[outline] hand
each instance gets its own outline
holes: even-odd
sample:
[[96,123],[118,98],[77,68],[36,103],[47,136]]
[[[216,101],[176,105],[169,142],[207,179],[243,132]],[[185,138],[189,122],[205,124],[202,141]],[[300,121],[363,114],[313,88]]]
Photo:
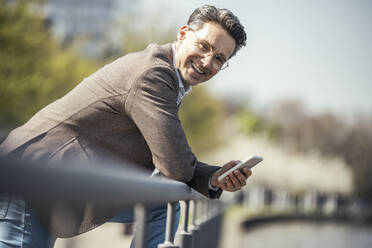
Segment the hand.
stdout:
[[241,162],[236,160],[235,161],[231,161],[227,163],[220,169],[215,172],[212,176],[211,181],[211,185],[214,187],[218,187],[225,191],[234,192],[239,190],[246,185],[246,180],[250,177],[252,173],[251,169],[247,168],[245,168],[241,171],[239,170],[235,170],[227,176],[226,175],[225,179],[221,182],[218,181],[218,177],[231,168],[237,164]]

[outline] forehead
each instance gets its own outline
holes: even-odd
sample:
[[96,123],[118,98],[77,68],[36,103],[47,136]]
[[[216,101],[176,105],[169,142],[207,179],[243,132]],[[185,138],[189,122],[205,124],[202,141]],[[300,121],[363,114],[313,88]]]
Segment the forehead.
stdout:
[[227,58],[229,58],[233,52],[235,48],[235,41],[219,24],[211,23],[205,23],[202,28],[196,31],[195,32],[198,38],[206,41],[211,45],[213,46],[215,50],[218,54],[222,54]]

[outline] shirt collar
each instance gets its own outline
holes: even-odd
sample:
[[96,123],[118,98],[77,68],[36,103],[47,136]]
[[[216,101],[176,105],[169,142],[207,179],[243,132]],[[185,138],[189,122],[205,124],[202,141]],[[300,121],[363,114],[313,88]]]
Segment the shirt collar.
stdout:
[[177,98],[177,105],[179,105],[183,97],[187,94],[191,92],[192,88],[191,86],[187,86],[185,87],[182,81],[178,70],[176,66],[175,57],[176,48],[175,50],[175,44],[172,44],[173,61],[173,65],[175,69],[178,81],[179,86],[179,90]]

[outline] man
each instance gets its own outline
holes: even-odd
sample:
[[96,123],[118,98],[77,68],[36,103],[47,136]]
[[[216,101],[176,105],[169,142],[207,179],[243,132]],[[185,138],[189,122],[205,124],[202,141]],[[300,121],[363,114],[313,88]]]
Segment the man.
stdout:
[[[218,9],[213,6],[204,6],[195,10],[189,19],[188,24],[180,28],[176,43],[160,46],[152,44],[143,51],[126,55],[107,65],[85,79],[65,96],[42,109],[24,125],[12,131],[0,147],[0,155],[28,160],[53,162],[74,160],[98,162],[112,156],[150,170],[157,169],[163,176],[186,183],[209,198],[218,198],[223,190],[236,191],[242,188],[251,174],[249,169],[233,172],[222,184],[217,180],[218,176],[238,162],[233,160],[222,167],[208,165],[198,161],[189,147],[178,117],[178,108],[183,97],[192,87],[209,79],[228,65],[228,61],[246,43],[246,34],[238,19],[228,9]],[[0,201],[0,213],[7,213],[0,217],[0,247],[53,247],[56,237],[70,237],[89,230],[109,220],[123,222],[131,221],[133,217],[129,210],[120,212],[120,207],[113,203],[111,209],[94,206],[70,206],[79,221],[77,226],[71,226],[54,223],[51,217],[52,206],[39,206],[34,202],[4,196]],[[165,212],[165,205],[153,207],[150,211],[149,225],[151,234],[146,242],[146,247],[155,247],[164,240]]]

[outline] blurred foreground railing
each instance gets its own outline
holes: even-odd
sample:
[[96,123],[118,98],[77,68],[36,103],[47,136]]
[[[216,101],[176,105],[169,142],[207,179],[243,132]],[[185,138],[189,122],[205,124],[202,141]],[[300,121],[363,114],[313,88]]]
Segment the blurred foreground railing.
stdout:
[[[216,201],[212,202],[200,194],[192,190],[186,184],[159,177],[149,177],[148,173],[144,172],[133,166],[113,163],[101,164],[78,164],[74,162],[67,164],[39,164],[5,160],[0,160],[0,194],[14,194],[42,201],[58,200],[88,202],[92,200],[104,203],[114,199],[122,207],[134,206],[137,228],[135,243],[136,248],[144,247],[144,241],[147,234],[146,221],[148,206],[158,203],[168,203],[165,243],[158,245],[162,248],[178,247],[182,248],[217,247],[218,243],[221,220],[221,205]],[[176,201],[184,201],[183,216],[184,220],[181,232],[177,233],[174,241],[171,234],[174,230],[175,206]]]

